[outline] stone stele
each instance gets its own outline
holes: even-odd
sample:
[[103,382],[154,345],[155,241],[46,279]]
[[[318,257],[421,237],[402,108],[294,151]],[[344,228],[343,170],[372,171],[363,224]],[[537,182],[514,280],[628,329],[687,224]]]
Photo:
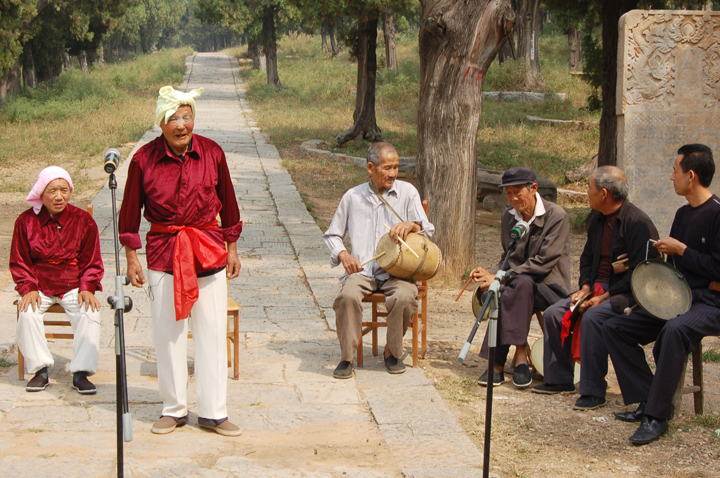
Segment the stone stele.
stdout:
[[[679,146],[691,143],[702,143],[712,148],[716,161],[720,152],[720,12],[701,11],[635,10],[622,15],[619,24],[617,103],[618,127],[618,166],[624,169],[629,181],[631,201],[647,213],[656,225],[661,237],[667,237],[677,209],[686,203],[684,198],[675,194],[670,178]],[[720,179],[716,176],[710,189],[716,194],[720,194]]]

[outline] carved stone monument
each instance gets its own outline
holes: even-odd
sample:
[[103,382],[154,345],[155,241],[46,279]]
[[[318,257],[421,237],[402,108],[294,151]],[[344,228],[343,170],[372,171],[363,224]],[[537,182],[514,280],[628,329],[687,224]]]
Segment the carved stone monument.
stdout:
[[[720,12],[692,11],[635,10],[624,14],[619,23],[617,102],[618,128],[618,166],[626,171],[630,187],[630,199],[650,216],[656,225],[662,238],[667,236],[676,210],[687,201],[675,194],[670,179],[678,148],[684,144],[701,143],[712,148],[716,163],[720,157]],[[720,167],[710,188],[716,194],[720,194]]]

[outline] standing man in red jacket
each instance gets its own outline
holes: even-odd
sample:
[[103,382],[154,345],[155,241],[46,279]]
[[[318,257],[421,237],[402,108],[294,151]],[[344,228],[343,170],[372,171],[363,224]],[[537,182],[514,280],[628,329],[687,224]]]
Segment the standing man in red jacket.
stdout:
[[[227,316],[227,280],[239,276],[240,265],[236,244],[242,229],[237,201],[223,150],[213,140],[194,134],[195,98],[202,93],[202,89],[184,93],[167,86],[161,88],[157,103],[156,120],[163,134],[140,148],[132,158],[119,217],[120,243],[125,246],[128,277],[136,288],[148,284],[158,371],[159,392],[164,405],[161,416],[152,427],[152,433],[165,434],[187,423],[187,354],[188,316],[192,313],[195,348],[195,373],[198,401],[198,425],[226,436],[240,436],[241,429],[229,421],[226,407],[227,381],[226,324]],[[149,272],[146,282],[136,251],[142,247],[139,232],[142,210],[152,227],[146,237],[146,253]],[[219,213],[221,226],[216,219]]]
[[18,305],[17,342],[25,360],[27,371],[35,376],[27,383],[26,390],[31,393],[43,390],[49,385],[48,368],[55,364],[45,339],[43,315],[52,304],[60,304],[64,309],[73,329],[73,356],[69,366],[73,377],[73,387],[81,394],[96,394],[96,387],[86,377],[96,373],[99,359],[100,321],[100,304],[94,294],[98,290],[102,290],[101,281],[104,271],[101,255],[98,228],[90,214],[68,203],[73,184],[68,172],[56,165],[41,170],[38,179],[26,200],[33,206],[21,214],[15,224],[10,255],[10,270],[21,298]]

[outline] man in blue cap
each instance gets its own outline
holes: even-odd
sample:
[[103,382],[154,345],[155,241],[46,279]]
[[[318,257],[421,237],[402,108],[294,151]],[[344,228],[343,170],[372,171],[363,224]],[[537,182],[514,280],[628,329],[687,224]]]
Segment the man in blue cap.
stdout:
[[[502,187],[511,206],[503,214],[501,220],[501,237],[503,252],[498,268],[502,263],[511,241],[509,232],[519,223],[524,223],[527,231],[517,242],[517,248],[510,254],[509,267],[510,276],[506,281],[499,312],[498,329],[498,342],[492,375],[489,379],[490,368],[478,380],[479,384],[486,386],[489,380],[496,386],[504,383],[504,367],[511,345],[515,346],[515,369],[513,373],[513,384],[519,388],[525,388],[533,383],[527,363],[527,338],[533,312],[543,310],[551,304],[568,296],[570,285],[570,266],[569,219],[563,208],[542,198],[539,194],[536,173],[528,168],[516,167],[508,170],[502,176]],[[481,267],[477,267],[471,274],[482,290],[487,290],[496,275]],[[488,359],[488,337],[486,333],[480,355]]]

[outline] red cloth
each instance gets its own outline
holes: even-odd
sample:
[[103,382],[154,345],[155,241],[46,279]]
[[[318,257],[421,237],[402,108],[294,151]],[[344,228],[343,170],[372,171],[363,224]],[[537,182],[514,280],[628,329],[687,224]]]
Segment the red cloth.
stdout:
[[[234,189],[224,153],[218,144],[207,138],[194,134],[184,161],[177,157],[168,146],[162,135],[139,149],[133,157],[129,167],[119,219],[119,237],[121,244],[137,250],[142,247],[139,232],[142,213],[151,224],[167,226],[188,226],[197,228],[214,221],[219,213],[223,229],[211,229],[203,231],[208,239],[224,249],[224,242],[236,242],[242,230],[242,223]],[[146,254],[149,270],[172,272],[176,235],[149,231],[146,237]],[[201,264],[198,273],[208,272]],[[226,266],[225,260],[214,268]]]
[[[571,320],[572,310],[567,310],[562,319],[561,340],[563,344],[572,333],[572,345],[571,347],[573,358],[577,363],[580,363],[580,331],[581,321],[583,313],[579,313],[574,323]],[[605,292],[601,284],[595,283],[591,298],[601,295]]]
[[53,218],[44,206],[37,216],[31,208],[23,212],[15,222],[9,261],[11,273],[18,293],[23,296],[32,291],[39,291],[48,296],[60,296],[75,288],[93,293],[98,290],[102,290],[101,282],[104,272],[101,254],[98,228],[94,220],[87,212],[72,205],[68,204],[65,210]]
[[199,296],[196,267],[196,259],[203,268],[208,269],[216,268],[222,263],[226,261],[227,253],[224,247],[220,247],[206,235],[204,231],[218,228],[217,220],[199,227],[181,226],[166,226],[151,224],[151,232],[166,234],[173,234],[177,233],[175,243],[173,255],[174,303],[175,301],[176,322],[187,318]]

